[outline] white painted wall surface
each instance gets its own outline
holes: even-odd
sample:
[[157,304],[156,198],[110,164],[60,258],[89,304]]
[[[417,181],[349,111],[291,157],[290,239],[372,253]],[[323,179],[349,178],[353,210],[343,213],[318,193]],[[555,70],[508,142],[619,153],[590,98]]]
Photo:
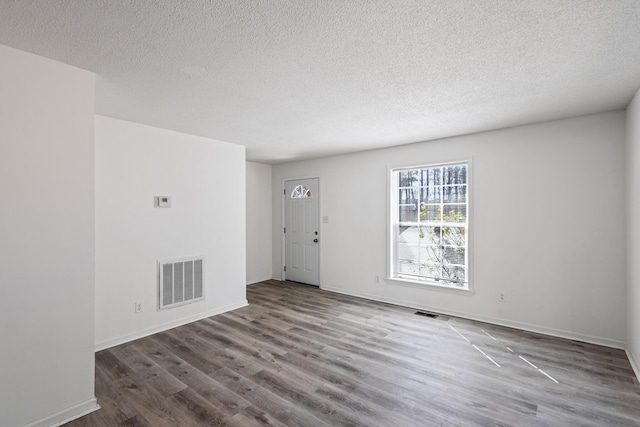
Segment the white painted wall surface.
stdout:
[[246,268],[247,284],[254,283],[272,278],[272,165],[250,162],[246,162],[246,172],[247,242],[247,264]]
[[627,109],[627,201],[628,205],[627,218],[627,269],[628,273],[627,282],[627,353],[635,370],[636,376],[640,379],[640,327],[640,226],[637,222],[640,218],[640,91],[638,91]]
[[[245,175],[244,147],[237,145],[96,115],[96,349],[103,348],[246,305]],[[158,282],[157,261],[194,255],[205,255],[205,300],[168,310],[158,311]],[[154,196],[167,195],[172,197],[172,207],[167,209],[154,208]],[[143,313],[134,313],[135,302],[143,302]]]
[[94,382],[94,148],[93,140],[94,77],[92,73],[0,45],[0,232],[0,288],[4,294],[0,301],[0,426],[51,425],[95,409]]
[[[625,241],[624,112],[618,111],[378,150],[322,159],[273,166],[273,277],[281,277],[282,249],[282,183],[285,178],[319,175],[321,187],[321,216],[328,216],[329,224],[321,224],[321,288],[565,337],[614,346],[625,347]],[[390,284],[385,282],[375,283],[374,276],[386,276],[387,236],[387,172],[389,167],[454,160],[473,157],[474,296]],[[498,302],[499,292],[506,293],[506,302]]]

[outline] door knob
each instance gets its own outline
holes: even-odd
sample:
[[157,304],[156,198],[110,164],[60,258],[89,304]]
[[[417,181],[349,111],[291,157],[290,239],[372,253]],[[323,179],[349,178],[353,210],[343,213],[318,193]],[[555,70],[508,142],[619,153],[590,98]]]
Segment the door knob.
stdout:
[[317,238],[313,240],[315,241],[313,242],[318,243],[318,239]]

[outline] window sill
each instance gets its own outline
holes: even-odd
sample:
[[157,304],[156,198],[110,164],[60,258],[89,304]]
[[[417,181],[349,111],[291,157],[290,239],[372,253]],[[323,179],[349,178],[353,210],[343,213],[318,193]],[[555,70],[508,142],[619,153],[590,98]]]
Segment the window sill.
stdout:
[[475,290],[468,288],[464,289],[455,287],[437,284],[436,282],[416,281],[407,279],[393,278],[386,277],[384,281],[390,284],[410,287],[428,290],[438,291],[456,294],[468,295],[469,296],[475,294]]

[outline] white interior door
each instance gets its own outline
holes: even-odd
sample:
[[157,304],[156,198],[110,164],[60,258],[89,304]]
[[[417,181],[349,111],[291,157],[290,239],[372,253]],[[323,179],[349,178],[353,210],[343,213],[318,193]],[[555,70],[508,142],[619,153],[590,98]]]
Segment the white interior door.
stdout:
[[285,181],[285,279],[312,285],[319,286],[319,191],[318,178]]

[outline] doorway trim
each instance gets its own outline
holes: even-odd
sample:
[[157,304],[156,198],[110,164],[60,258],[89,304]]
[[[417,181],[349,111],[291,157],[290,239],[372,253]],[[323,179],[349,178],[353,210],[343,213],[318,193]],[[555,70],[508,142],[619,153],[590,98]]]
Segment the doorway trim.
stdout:
[[[284,282],[286,279],[286,273],[284,269],[286,261],[286,245],[284,229],[286,222],[286,208],[285,204],[286,200],[286,196],[285,191],[286,181],[302,180],[307,179],[318,179],[318,190],[320,195],[322,195],[322,188],[321,177],[317,175],[304,175],[302,176],[295,176],[282,178],[280,191],[281,203],[281,222],[280,226],[281,242],[281,277]],[[320,234],[318,256],[318,277],[319,283],[318,288],[322,289],[323,284],[322,275],[322,253],[323,233],[322,210],[322,199],[320,196],[318,199],[319,218],[318,223]]]

